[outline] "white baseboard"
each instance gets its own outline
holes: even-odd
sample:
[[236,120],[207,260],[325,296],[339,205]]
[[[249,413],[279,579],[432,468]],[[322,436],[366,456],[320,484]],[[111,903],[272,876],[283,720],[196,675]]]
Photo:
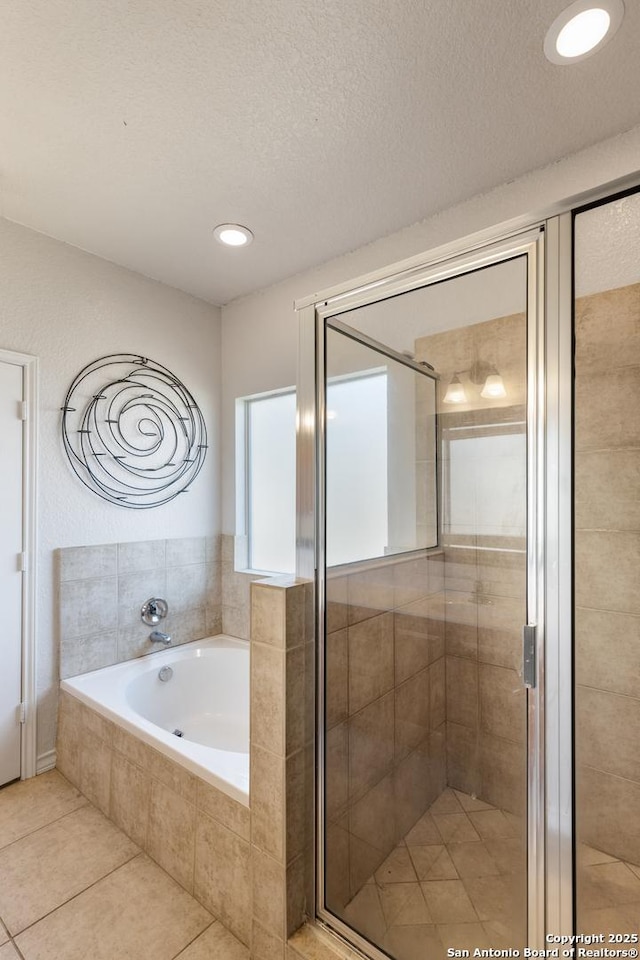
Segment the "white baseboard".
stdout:
[[36,763],[36,775],[46,772],[52,769],[56,766],[56,752],[54,748],[38,756]]

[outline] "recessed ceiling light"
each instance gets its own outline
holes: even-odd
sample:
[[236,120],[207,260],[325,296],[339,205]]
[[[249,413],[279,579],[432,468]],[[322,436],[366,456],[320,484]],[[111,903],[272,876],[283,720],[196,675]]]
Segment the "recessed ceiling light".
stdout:
[[246,246],[253,241],[253,233],[246,227],[239,224],[231,223],[225,223],[217,225],[213,232],[215,238],[223,245],[234,247]]
[[592,55],[611,39],[619,27],[624,15],[624,5],[622,0],[576,0],[557,17],[548,31],[544,43],[544,53],[551,62],[558,64],[575,63]]

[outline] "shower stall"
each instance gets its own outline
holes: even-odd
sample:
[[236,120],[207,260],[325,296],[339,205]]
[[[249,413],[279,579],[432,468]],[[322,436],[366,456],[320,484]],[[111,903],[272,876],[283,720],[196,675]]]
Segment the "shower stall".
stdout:
[[640,194],[629,192],[540,221],[505,238],[413,261],[298,304],[301,328],[298,427],[298,572],[317,581],[317,670],[316,913],[318,921],[369,956],[406,960],[447,957],[447,950],[544,948],[547,937],[599,932],[618,945],[637,942],[640,920],[640,595],[640,258]]

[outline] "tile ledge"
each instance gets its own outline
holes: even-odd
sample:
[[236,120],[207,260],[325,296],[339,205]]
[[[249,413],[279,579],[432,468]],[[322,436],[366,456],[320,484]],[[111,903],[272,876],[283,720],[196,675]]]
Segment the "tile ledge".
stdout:
[[261,587],[277,588],[285,589],[309,583],[313,581],[303,578],[299,578],[292,575],[283,574],[275,576],[267,576],[263,579],[258,581],[253,582]]

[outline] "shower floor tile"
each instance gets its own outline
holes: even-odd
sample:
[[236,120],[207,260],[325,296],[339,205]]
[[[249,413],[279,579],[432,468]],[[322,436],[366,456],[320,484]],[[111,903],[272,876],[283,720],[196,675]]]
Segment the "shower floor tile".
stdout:
[[55,770],[39,777],[0,788],[0,960],[129,960],[211,960],[248,960],[248,950],[219,922],[93,806]]
[[578,928],[581,933],[640,933],[640,867],[621,860],[585,844],[580,844],[578,852],[577,886]]
[[[513,814],[448,787],[402,840],[343,911],[347,922],[398,960],[444,960],[447,948],[520,948],[524,945],[525,927],[526,863],[523,826]],[[585,933],[640,933],[640,867],[582,843],[578,849],[578,931]]]
[[525,862],[521,828],[513,816],[469,795],[447,788],[437,799],[345,908],[344,918],[369,939],[377,943],[398,960],[443,960],[447,949],[522,947],[523,943]]

